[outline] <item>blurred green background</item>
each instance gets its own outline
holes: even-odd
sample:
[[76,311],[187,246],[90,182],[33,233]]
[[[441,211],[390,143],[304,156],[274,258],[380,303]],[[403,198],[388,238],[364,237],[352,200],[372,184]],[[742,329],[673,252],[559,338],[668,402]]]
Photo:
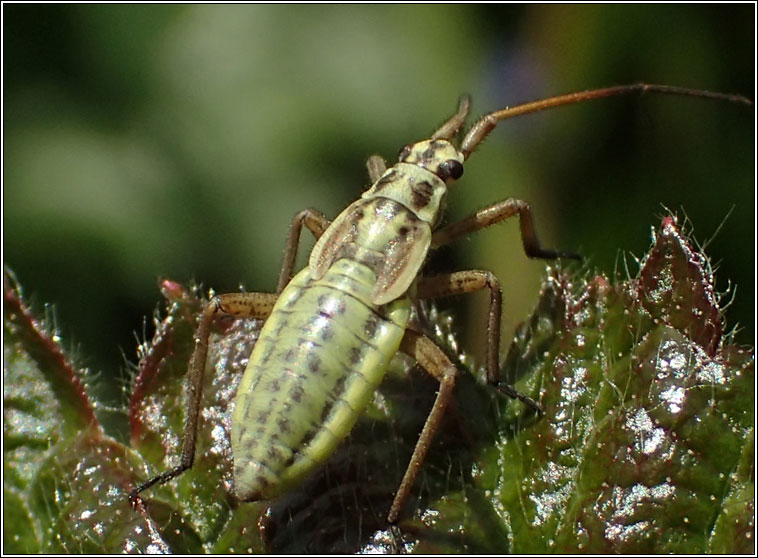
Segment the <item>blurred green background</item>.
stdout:
[[[425,137],[452,113],[462,92],[473,96],[475,114],[573,90],[643,81],[754,95],[754,5],[477,6],[137,5],[5,5],[4,10],[4,258],[40,311],[42,303],[53,303],[66,347],[74,347],[83,364],[101,373],[101,398],[118,403],[126,360],[135,362],[137,340],[151,335],[150,317],[160,301],[157,277],[198,281],[218,291],[274,290],[287,229],[294,213],[311,205],[333,217],[368,185],[364,161],[376,152],[393,161],[400,146]],[[448,198],[451,220],[511,195],[532,202],[543,245],[582,252],[590,269],[625,275],[624,255],[644,253],[666,207],[689,217],[717,268],[718,290],[739,286],[728,314],[728,328],[740,322],[739,342],[754,340],[755,270],[754,111],[741,106],[685,98],[645,96],[605,100],[528,116],[502,124],[470,159],[465,175]],[[535,304],[543,264],[523,256],[516,225],[512,222],[461,240],[434,260],[438,269],[492,269],[503,282],[505,306],[504,343]],[[473,295],[459,305],[469,346],[481,356],[486,295]],[[630,272],[636,274],[634,258],[626,257]],[[302,263],[312,242],[301,247]]]

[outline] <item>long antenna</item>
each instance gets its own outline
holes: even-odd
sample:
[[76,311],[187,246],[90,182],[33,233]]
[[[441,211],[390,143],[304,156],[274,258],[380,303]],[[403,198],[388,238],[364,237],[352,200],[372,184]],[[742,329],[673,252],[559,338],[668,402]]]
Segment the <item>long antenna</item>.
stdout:
[[715,100],[739,103],[752,106],[752,101],[741,95],[717,93],[706,91],[672,86],[638,83],[571,93],[526,103],[512,107],[499,110],[485,115],[475,123],[466,135],[461,144],[461,151],[466,159],[495,127],[502,120],[559,106],[608,97],[637,93],[641,94],[652,93],[705,98]]

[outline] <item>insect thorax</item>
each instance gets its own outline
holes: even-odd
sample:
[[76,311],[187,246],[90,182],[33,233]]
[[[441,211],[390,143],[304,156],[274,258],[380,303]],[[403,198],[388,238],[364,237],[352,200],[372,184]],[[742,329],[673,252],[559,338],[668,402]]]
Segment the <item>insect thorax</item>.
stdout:
[[456,161],[462,164],[465,157],[447,140],[426,140],[405,147],[400,154],[400,160],[396,165],[389,169],[363,194],[362,198],[384,197],[393,199],[409,209],[420,219],[428,223],[433,228],[439,222],[447,193],[447,184],[442,178],[441,166],[450,161]]

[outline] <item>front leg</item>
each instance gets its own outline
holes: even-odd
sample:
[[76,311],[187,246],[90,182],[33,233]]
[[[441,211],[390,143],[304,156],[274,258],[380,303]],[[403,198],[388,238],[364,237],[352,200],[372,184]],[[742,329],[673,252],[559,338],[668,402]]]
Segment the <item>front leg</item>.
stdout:
[[372,184],[378,180],[387,170],[386,163],[382,157],[378,155],[372,155],[367,161],[366,163],[369,176]]
[[580,260],[581,256],[577,254],[546,249],[541,247],[536,234],[531,209],[528,203],[514,198],[510,198],[478,211],[472,215],[456,223],[443,227],[434,233],[432,239],[432,249],[444,245],[460,237],[490,226],[518,214],[524,251],[528,257],[545,259],[568,258]]
[[302,228],[303,224],[311,231],[317,240],[324,233],[331,223],[321,212],[312,208],[308,208],[298,213],[293,220],[290,229],[285,250],[283,262],[277,286],[276,294],[281,293],[292,278],[294,265],[297,253]]

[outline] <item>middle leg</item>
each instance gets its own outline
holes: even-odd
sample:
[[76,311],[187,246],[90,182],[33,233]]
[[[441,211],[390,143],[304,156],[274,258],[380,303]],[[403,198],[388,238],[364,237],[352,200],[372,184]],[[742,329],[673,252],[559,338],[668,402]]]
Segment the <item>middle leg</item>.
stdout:
[[487,337],[486,362],[488,382],[507,395],[512,398],[518,399],[537,412],[541,414],[541,408],[533,399],[519,392],[511,386],[500,382],[500,361],[499,363],[502,302],[502,291],[500,283],[495,275],[489,271],[475,270],[467,270],[439,276],[420,278],[417,287],[417,298],[437,298],[447,296],[472,293],[484,289],[489,289],[490,295],[487,328]]
[[268,293],[229,293],[215,296],[206,306],[201,316],[195,335],[195,347],[189,364],[187,380],[187,397],[184,432],[182,440],[180,463],[171,469],[153,477],[132,490],[129,497],[131,502],[136,505],[140,500],[139,493],[157,484],[163,484],[180,475],[192,466],[194,462],[202,394],[203,378],[205,372],[211,326],[219,316],[226,315],[238,318],[250,318],[266,319],[270,314],[279,295]]

